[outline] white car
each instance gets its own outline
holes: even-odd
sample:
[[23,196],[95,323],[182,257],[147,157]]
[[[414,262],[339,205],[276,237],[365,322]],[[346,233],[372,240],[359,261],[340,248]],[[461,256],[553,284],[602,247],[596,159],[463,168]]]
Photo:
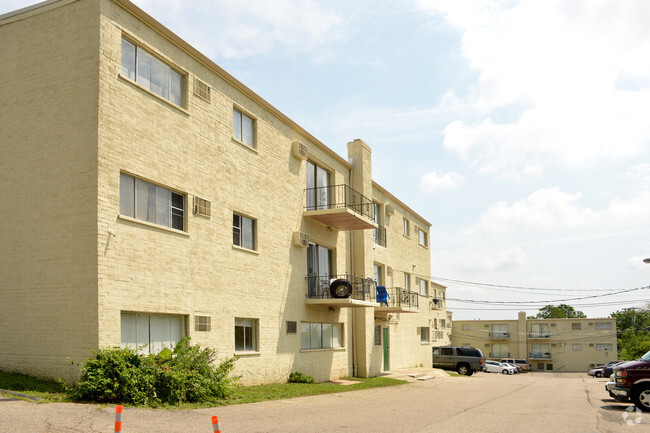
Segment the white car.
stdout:
[[505,362],[501,362],[501,363],[511,367],[514,369],[514,373],[517,374],[522,372],[522,368],[517,365],[511,363]]
[[505,364],[496,361],[492,361],[488,360],[485,365],[484,371],[488,373],[492,372],[512,375],[515,371],[515,368]]

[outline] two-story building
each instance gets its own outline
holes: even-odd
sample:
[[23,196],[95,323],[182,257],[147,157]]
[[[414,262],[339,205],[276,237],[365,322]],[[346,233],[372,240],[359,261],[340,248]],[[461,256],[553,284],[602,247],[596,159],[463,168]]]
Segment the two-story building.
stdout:
[[505,358],[526,359],[534,371],[561,371],[574,372],[585,371],[596,365],[601,365],[617,359],[617,347],[616,320],[612,318],[591,318],[527,319],[525,312],[520,312],[517,320],[458,320],[453,323],[452,341],[454,345],[475,347],[481,349],[488,359],[499,360]]
[[282,382],[293,370],[312,375],[318,380],[349,376],[372,376],[386,370],[431,364],[431,345],[448,343],[451,317],[446,313],[444,287],[430,282],[430,223],[372,179],[371,148],[361,140],[349,141],[347,158],[340,156],[231,75],[128,0],[53,0],[0,16],[0,181],[2,225],[0,239],[0,368],[42,376],[70,378],[67,356],[80,362],[101,347],[127,346],[153,352],[189,336],[192,342],[216,349],[221,360],[237,354],[236,368],[245,383]]

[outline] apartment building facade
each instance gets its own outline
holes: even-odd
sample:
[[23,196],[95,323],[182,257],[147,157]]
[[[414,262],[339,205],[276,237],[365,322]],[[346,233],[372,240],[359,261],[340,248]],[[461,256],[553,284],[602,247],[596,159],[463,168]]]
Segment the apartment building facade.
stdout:
[[488,359],[514,358],[527,360],[533,371],[554,371],[577,372],[585,371],[596,365],[601,365],[617,359],[617,347],[616,320],[609,318],[555,319],[527,319],[525,312],[520,312],[517,320],[461,320],[453,322],[452,340],[454,345],[476,347],[482,350]]
[[187,43],[127,0],[54,0],[0,16],[0,72],[1,130],[0,187],[5,223],[0,230],[0,368],[47,377],[75,378],[65,358],[81,361],[100,348],[126,346],[154,352],[190,336],[192,343],[214,348],[221,359],[237,355],[236,368],[244,383],[283,382],[293,370],[312,375],[319,381],[350,375],[366,377],[391,369],[430,365],[432,345],[449,344],[451,317],[446,311],[444,288],[430,281],[430,223],[372,179],[371,148],[361,140],[349,141],[347,159],[340,156]]

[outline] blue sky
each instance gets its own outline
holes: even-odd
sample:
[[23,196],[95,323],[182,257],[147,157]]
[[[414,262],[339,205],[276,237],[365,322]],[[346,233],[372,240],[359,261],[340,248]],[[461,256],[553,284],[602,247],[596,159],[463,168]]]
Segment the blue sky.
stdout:
[[[560,299],[593,317],[603,317],[620,308],[645,305],[650,290],[638,290],[614,296],[591,297],[649,285],[650,267],[641,261],[650,255],[650,53],[650,2],[642,0],[531,0],[485,1],[431,0],[377,1],[251,0],[244,2],[217,0],[137,0],[133,1],[345,158],[347,142],[360,137],[373,148],[373,178],[431,222],[432,277],[502,286],[526,287],[518,289],[437,280],[448,286],[448,299],[491,301],[489,305],[449,300],[455,319],[515,318],[519,309],[535,314],[537,307]],[[0,14],[34,3],[30,0],[0,0]]]

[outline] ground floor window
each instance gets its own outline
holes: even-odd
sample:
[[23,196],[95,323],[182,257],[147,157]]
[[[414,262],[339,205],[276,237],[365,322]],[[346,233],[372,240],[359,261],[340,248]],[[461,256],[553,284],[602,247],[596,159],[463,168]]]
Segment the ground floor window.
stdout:
[[429,343],[430,341],[429,327],[421,327],[420,330],[421,343]]
[[381,325],[375,325],[374,330],[374,345],[377,346],[381,346]]
[[164,315],[140,313],[127,313],[123,312],[121,315],[121,347],[127,347],[140,350],[146,353],[158,353],[165,347],[170,348],[174,346],[182,339],[185,334],[185,316],[177,315]]
[[258,323],[257,319],[243,318],[235,318],[235,351],[239,352],[254,351],[258,351],[257,340],[257,331]]
[[342,325],[337,323],[313,323],[301,322],[301,349],[312,349],[331,348],[342,347]]

